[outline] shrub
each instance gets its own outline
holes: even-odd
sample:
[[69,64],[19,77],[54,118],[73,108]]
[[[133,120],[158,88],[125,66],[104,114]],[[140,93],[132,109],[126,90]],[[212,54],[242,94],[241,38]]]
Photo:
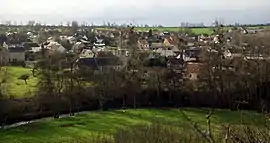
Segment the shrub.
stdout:
[[113,136],[113,140],[111,139],[107,139],[101,138],[99,142],[97,143],[177,143],[181,142],[186,143],[199,142],[203,139],[201,138],[200,138],[198,134],[188,126],[183,125],[181,128],[169,126],[166,126],[158,123],[154,123],[150,125],[139,125],[124,129],[119,129]]
[[205,128],[201,126],[200,127],[196,126],[190,126],[187,124],[181,124],[172,126],[172,125],[168,126],[163,124],[155,123],[149,125],[139,125],[128,128],[123,129],[119,129],[111,138],[106,138],[102,137],[98,138],[98,143],[219,143],[223,142],[228,143],[226,142],[233,143],[265,143],[270,141],[270,135],[269,128],[262,127],[251,125],[233,125],[226,127],[223,125],[219,125],[218,128],[211,126],[210,131]]

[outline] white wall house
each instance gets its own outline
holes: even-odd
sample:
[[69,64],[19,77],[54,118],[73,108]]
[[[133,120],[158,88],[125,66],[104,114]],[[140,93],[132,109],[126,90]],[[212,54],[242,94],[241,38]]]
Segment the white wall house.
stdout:
[[67,51],[62,45],[57,42],[53,42],[51,41],[48,45],[47,44],[45,48],[51,50],[52,52],[56,52],[63,53],[67,52]]
[[155,50],[153,51],[156,53],[158,53],[162,56],[166,56],[166,57],[170,56],[174,56],[176,51],[180,51],[179,50],[178,48],[173,46],[168,46],[170,47],[162,47]]
[[25,48],[23,46],[19,45],[8,45],[5,43],[4,42],[3,47],[6,52],[7,54],[8,55],[4,58],[10,62],[24,62],[25,60]]
[[25,60],[25,51],[14,51],[10,52],[9,50],[9,61],[12,62],[24,62]]
[[102,47],[106,46],[103,39],[97,39],[97,40],[94,44],[94,46],[98,47]]

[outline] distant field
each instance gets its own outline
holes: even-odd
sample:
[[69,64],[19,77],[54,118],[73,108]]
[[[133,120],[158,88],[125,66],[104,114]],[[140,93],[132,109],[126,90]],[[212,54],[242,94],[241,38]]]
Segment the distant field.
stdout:
[[[192,32],[196,33],[197,34],[211,34],[212,32],[213,31],[209,28],[191,28]],[[163,27],[161,28],[153,28],[153,30],[164,31],[180,31],[181,29],[177,27]],[[136,28],[136,29],[144,31],[147,31],[151,28]]]
[[[44,119],[43,121],[11,129],[0,131],[0,142],[7,143],[77,143],[93,143],[93,137],[99,135],[110,136],[115,133],[118,128],[128,128],[137,125],[149,124],[155,122],[175,128],[182,127],[186,127],[190,129],[187,119],[183,115],[183,113],[189,117],[193,122],[197,122],[199,126],[204,127],[206,126],[206,116],[209,112],[209,110],[203,109],[181,109],[181,113],[178,109],[166,109],[161,110],[157,109],[135,109],[131,110],[126,110],[126,112],[118,111],[110,111],[90,112],[92,113],[78,115],[74,117],[69,117],[58,119]],[[221,127],[219,122],[235,126],[239,125],[241,121],[241,116],[244,119],[242,123],[247,124],[253,124],[253,118],[255,123],[262,124],[262,116],[256,113],[245,111],[241,113],[237,111],[221,110],[217,110],[213,112],[212,123],[214,131],[218,131]]]
[[[178,31],[181,29],[178,27],[154,27],[156,28],[148,27],[150,28],[142,27],[137,27],[134,29],[144,31],[148,31],[149,29],[161,31]],[[212,32],[211,28],[191,28],[192,31],[196,34],[211,34]],[[112,29],[106,28],[97,28],[95,29],[102,30],[110,30]],[[264,28],[270,29],[270,26],[264,26]],[[251,28],[258,28],[256,27],[248,27]],[[231,27],[225,27],[229,29]]]
[[[147,31],[150,29],[160,31],[169,31],[167,32],[172,31],[177,31],[181,30],[180,28],[176,27],[159,27],[153,28],[149,27],[149,28],[142,27],[139,27],[135,28],[136,30]],[[212,32],[213,31],[209,28],[191,28],[192,31],[197,34],[211,34]],[[97,28],[95,29],[102,30],[111,30],[113,29],[105,28]]]

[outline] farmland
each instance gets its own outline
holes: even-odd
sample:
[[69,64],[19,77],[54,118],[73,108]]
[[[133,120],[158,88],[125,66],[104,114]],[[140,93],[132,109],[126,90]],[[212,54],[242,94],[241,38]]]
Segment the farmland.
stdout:
[[[145,31],[149,31],[147,30],[151,29],[159,31],[171,31],[176,32],[182,29],[179,28],[177,27],[160,27],[162,28],[157,27],[151,28],[153,27],[146,28],[148,27],[136,27],[135,30]],[[213,31],[209,28],[194,28],[190,29],[193,30],[191,31],[197,34],[211,34],[212,32]],[[102,30],[112,30],[109,28],[97,28],[95,29]]]
[[[181,30],[181,28],[179,27],[136,27],[135,30],[144,31],[148,31],[150,29],[160,31],[169,31],[176,32]],[[212,29],[210,28],[190,28],[193,33],[198,34],[210,34],[208,35],[212,34]],[[112,30],[109,28],[97,28],[95,29],[102,30]],[[270,29],[270,26],[264,26],[264,28],[269,29]],[[232,27],[225,27],[225,29],[229,29]],[[257,27],[247,27],[250,28],[259,28]]]
[[[206,123],[205,115],[209,114],[209,110],[205,109],[193,109],[183,109],[179,110],[175,109],[139,109],[127,110],[123,113],[122,110],[110,111],[104,111],[100,112],[98,111],[86,114],[80,114],[73,117],[68,117],[54,120],[52,119],[44,119],[43,121],[34,123],[20,127],[9,129],[4,131],[0,131],[0,141],[7,143],[25,142],[32,143],[46,143],[48,142],[53,143],[84,142],[93,142],[93,137],[99,135],[109,137],[115,133],[117,129],[133,127],[133,126],[138,125],[154,123],[159,123],[173,127],[177,127],[181,126],[185,124],[188,125],[189,123],[184,115],[188,116],[192,121],[192,122],[196,122],[203,127]],[[215,131],[220,129],[219,121],[225,124],[239,125],[241,120],[241,116],[240,112],[236,111],[222,110],[216,110],[213,114],[213,121],[212,121]],[[249,124],[253,123],[252,119],[254,117],[256,117],[256,121],[254,123],[260,123],[260,119],[259,115],[244,111],[241,115],[247,119],[242,122],[245,124]]]

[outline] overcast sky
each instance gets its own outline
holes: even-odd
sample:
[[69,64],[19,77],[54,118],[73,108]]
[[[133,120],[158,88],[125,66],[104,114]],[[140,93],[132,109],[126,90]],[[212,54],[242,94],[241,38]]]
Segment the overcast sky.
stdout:
[[237,22],[242,23],[270,23],[270,0],[1,0],[0,15],[0,21],[4,21],[9,20],[18,22],[32,20],[38,21],[44,23],[60,24],[61,20],[64,24],[67,21],[75,20],[80,21],[85,21],[89,23],[103,23],[103,21],[107,21],[119,23],[128,22],[132,22],[139,24],[159,24],[171,26],[178,26],[182,22],[198,23],[201,22],[208,24],[217,19],[223,19],[225,23],[233,23]]

